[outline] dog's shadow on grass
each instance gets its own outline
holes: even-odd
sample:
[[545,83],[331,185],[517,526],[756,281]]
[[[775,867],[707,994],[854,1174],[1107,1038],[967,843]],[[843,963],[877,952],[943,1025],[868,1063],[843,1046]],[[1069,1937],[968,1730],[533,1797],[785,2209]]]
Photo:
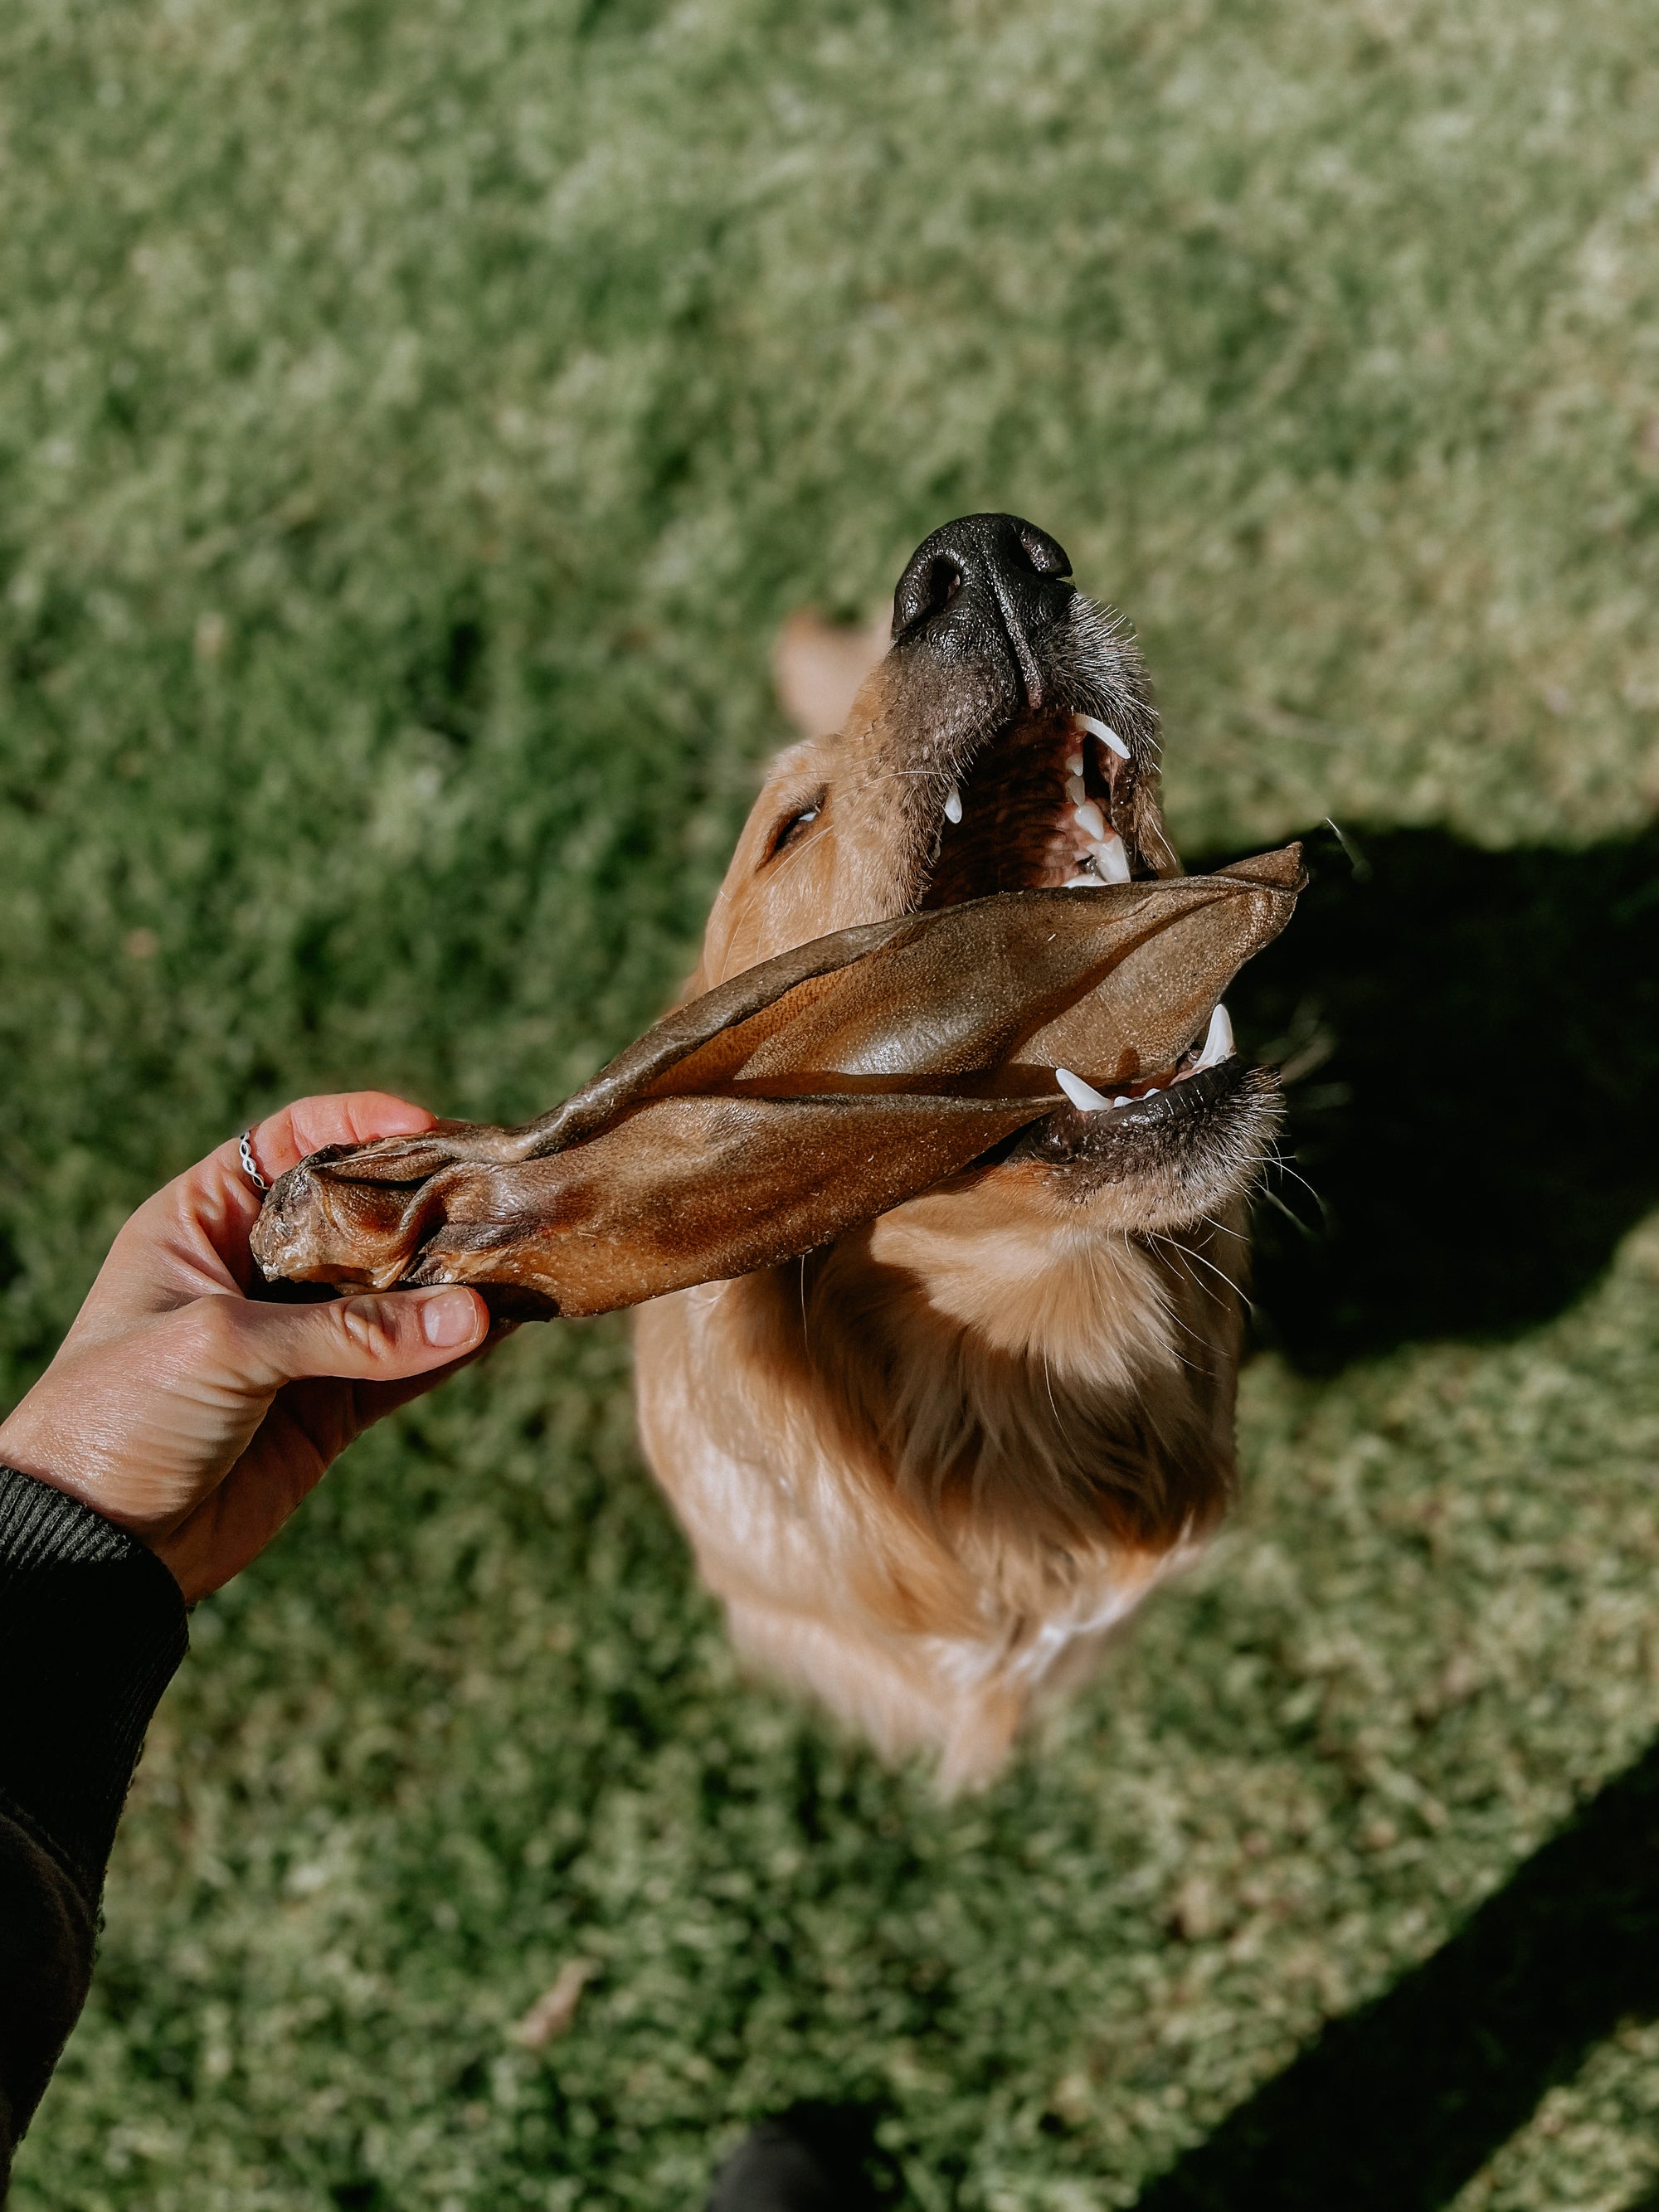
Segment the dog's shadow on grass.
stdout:
[[[1540,1850],[1443,1948],[1370,2006],[1340,2021],[1140,2197],[1135,2212],[1437,2212],[1528,2118],[1547,2088],[1571,2076],[1589,2051],[1626,2021],[1652,2019],[1659,2004],[1659,1742],[1603,1790],[1571,1826]],[[1644,2196],[1629,2212],[1652,2212],[1659,2198]]]
[[1272,1174],[1255,1220],[1259,1338],[1313,1372],[1413,1340],[1504,1335],[1547,1320],[1590,1285],[1621,1235],[1659,1200],[1659,829],[1583,849],[1485,852],[1437,831],[1351,831],[1346,851],[1327,830],[1308,842],[1314,879],[1285,936],[1243,971],[1227,995],[1244,1050],[1285,1062],[1291,1080],[1286,1169]]
[[[1258,1334],[1305,1370],[1331,1371],[1352,1358],[1429,1337],[1499,1337],[1547,1320],[1591,1285],[1621,1235],[1659,1200],[1659,831],[1579,851],[1482,852],[1436,832],[1361,833],[1310,842],[1316,878],[1287,934],[1237,980],[1228,997],[1245,1049],[1304,1066],[1291,1090],[1290,1170],[1270,1190],[1304,1225],[1266,1206],[1256,1212]],[[1659,2014],[1659,1743],[1490,1899],[1442,1949],[1370,2007],[1338,2022],[1141,2197],[1137,2212],[1309,2212],[1338,2203],[1353,2212],[1437,2212],[1620,2022]],[[1659,2212],[1659,2195],[1631,2211]]]

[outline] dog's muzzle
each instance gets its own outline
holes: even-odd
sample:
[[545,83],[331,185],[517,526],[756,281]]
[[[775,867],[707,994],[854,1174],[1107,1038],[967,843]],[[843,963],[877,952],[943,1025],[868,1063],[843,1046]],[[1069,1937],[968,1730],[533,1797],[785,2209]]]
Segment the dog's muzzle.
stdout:
[[943,665],[968,665],[994,675],[1006,692],[1005,712],[1040,711],[1045,707],[1044,649],[1048,635],[1067,619],[1075,594],[1068,556],[1055,540],[1030,523],[1011,514],[987,514],[959,518],[935,532],[920,545],[899,580],[894,599],[893,635],[896,643],[921,644]]

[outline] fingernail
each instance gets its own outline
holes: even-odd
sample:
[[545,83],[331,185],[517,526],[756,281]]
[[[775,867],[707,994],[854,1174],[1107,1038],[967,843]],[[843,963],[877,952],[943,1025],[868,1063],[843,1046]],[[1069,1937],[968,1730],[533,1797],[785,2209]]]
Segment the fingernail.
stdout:
[[423,1299],[420,1316],[422,1333],[427,1343],[434,1347],[451,1347],[467,1341],[477,1334],[474,1296],[463,1289],[441,1291]]

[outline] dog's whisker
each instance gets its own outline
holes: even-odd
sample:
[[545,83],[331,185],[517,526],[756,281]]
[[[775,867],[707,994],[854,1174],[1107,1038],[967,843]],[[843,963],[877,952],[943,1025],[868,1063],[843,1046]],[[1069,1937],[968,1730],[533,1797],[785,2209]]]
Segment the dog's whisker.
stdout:
[[1252,1304],[1237,1282],[1194,1246],[1177,1244],[1168,1237],[1159,1236],[1155,1241],[1178,1255],[1182,1263],[1194,1262],[1206,1269],[1249,1310],[1254,1310]]
[[1263,1185],[1259,1191],[1260,1197],[1291,1223],[1305,1239],[1313,1240],[1317,1233],[1276,1194]]
[[1297,1167],[1275,1140],[1263,1164],[1261,1187],[1263,1194],[1267,1195],[1265,1178],[1268,1170],[1275,1170],[1288,1179],[1299,1183],[1309,1193],[1319,1212],[1322,1229],[1328,1230],[1331,1221],[1330,1207],[1316,1185]]

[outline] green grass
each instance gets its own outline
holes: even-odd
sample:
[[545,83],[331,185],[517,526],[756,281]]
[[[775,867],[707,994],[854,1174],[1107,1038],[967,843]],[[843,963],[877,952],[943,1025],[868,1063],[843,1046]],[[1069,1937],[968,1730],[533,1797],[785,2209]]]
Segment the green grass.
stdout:
[[[981,506],[1030,514],[1139,625],[1167,711],[1171,812],[1189,843],[1242,850],[1334,816],[1388,855],[1414,827],[1480,886],[1595,912],[1605,856],[1633,929],[1651,906],[1629,868],[1659,794],[1659,190],[1652,161],[1659,33],[1637,0],[1314,8],[1272,0],[784,6],[752,0],[17,0],[0,41],[0,1399],[45,1359],[125,1209],[252,1114],[308,1088],[381,1082],[459,1115],[519,1116],[554,1102],[648,1020],[682,969],[775,723],[765,648],[793,605],[862,613],[927,528]],[[363,1443],[266,1559],[194,1618],[195,1655],[164,1704],[117,1851],[96,1990],[18,2167],[21,2212],[695,2206],[715,2156],[754,2115],[809,2097],[862,2106],[917,2212],[1072,2212],[1124,2204],[1285,2070],[1321,2027],[1407,1978],[1659,1729],[1659,1262],[1650,1180],[1575,1181],[1574,1076],[1550,1059],[1565,1016],[1651,1082],[1659,1047],[1586,942],[1475,904],[1390,972],[1401,1054],[1310,1100],[1308,1152],[1356,1190],[1411,1066],[1412,1009],[1457,1034],[1450,945],[1482,929],[1528,1111],[1560,1098],[1491,1235],[1529,1251],[1528,1208],[1589,1212],[1591,1250],[1528,1278],[1524,1311],[1380,1290],[1327,1331],[1285,1319],[1243,1390],[1249,1504],[1237,1529],[986,1799],[949,1810],[736,1672],[633,1449],[619,1324],[525,1331],[491,1366]],[[1501,2136],[1472,2120],[1408,2204],[1626,2212],[1659,2184],[1652,2085],[1659,1990],[1609,1977],[1574,2039],[1492,2004],[1479,2025],[1524,2090]],[[565,1959],[598,1963],[571,2033],[532,2059],[507,2033]],[[1484,1160],[1505,1091],[1469,1069],[1434,1142]],[[1291,1030],[1365,1018],[1364,990],[1278,1006]],[[1502,847],[1537,848],[1521,877],[1480,872]],[[1551,997],[1516,951],[1549,942]],[[1403,2112],[1407,2146],[1449,2123]]]

